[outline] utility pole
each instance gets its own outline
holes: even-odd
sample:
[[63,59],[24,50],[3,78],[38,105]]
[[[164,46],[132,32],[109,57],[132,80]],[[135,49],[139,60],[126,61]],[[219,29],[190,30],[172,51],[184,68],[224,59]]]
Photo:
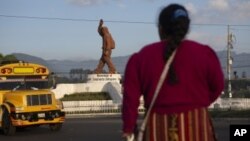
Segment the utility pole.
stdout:
[[228,88],[229,98],[232,98],[231,85],[231,73],[232,59],[231,55],[232,43],[232,34],[230,32],[230,27],[228,24],[227,35],[227,72],[228,84]]
[[233,59],[231,53],[232,48],[233,50],[233,37],[234,37],[232,33],[230,33],[230,27],[228,24],[228,28],[227,31],[228,29],[227,33],[228,31],[227,40],[227,69],[228,85],[228,90],[230,100],[232,97],[232,92],[231,81],[231,77],[232,69]]

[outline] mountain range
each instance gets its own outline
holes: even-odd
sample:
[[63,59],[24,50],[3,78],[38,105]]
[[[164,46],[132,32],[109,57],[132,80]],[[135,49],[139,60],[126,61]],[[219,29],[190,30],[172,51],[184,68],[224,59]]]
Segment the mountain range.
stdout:
[[[69,73],[71,69],[77,69],[81,68],[84,70],[94,70],[97,65],[99,60],[85,60],[81,61],[65,60],[45,60],[45,59],[30,55],[26,54],[18,53],[14,53],[11,55],[14,55],[17,59],[25,61],[30,62],[38,63],[46,66],[56,73]],[[242,53],[238,54],[234,52],[232,52],[233,63],[232,68],[232,76],[233,78],[235,73],[240,79],[244,75],[249,78],[250,76],[250,54],[248,53]],[[124,69],[125,71],[126,64],[130,56],[121,56],[117,57],[112,57],[112,60],[116,68],[118,73],[124,74]],[[226,77],[227,77],[226,73],[227,63],[227,52],[225,51],[219,51],[218,50],[217,55],[221,63],[225,76]],[[107,70],[107,66],[105,66],[104,70]]]
[[[59,73],[69,73],[71,69],[77,69],[81,68],[85,70],[87,69],[94,70],[97,65],[99,62],[99,60],[85,60],[81,61],[65,60],[46,60],[42,58],[26,54],[20,53],[15,53],[11,54],[13,55],[19,60],[41,64],[47,67],[54,72]],[[120,56],[118,57],[112,57],[112,61],[114,64],[117,70],[117,72],[123,74],[127,62],[130,56]],[[108,70],[107,65],[105,65],[104,69],[107,70]]]

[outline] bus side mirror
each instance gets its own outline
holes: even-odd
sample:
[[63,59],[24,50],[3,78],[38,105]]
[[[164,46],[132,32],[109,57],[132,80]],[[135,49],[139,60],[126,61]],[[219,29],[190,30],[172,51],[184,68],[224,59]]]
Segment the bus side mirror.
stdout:
[[56,89],[57,84],[56,83],[56,77],[54,73],[54,72],[51,73],[52,85],[52,89]]
[[56,89],[57,85],[54,81],[52,87],[54,89]]

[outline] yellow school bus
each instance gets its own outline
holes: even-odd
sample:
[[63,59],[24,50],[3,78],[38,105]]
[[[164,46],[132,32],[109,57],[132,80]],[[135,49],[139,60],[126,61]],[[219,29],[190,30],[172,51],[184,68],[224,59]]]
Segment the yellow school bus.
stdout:
[[51,74],[48,68],[42,65],[32,63],[22,62],[15,62],[17,63],[0,64],[0,121],[0,127],[5,135],[12,135],[16,133],[16,128],[20,127],[37,126],[46,124],[53,131],[58,131],[61,129],[62,125],[65,120],[65,114],[63,111],[63,106],[61,102],[55,98],[55,94],[51,90],[51,86],[55,84],[51,76]]

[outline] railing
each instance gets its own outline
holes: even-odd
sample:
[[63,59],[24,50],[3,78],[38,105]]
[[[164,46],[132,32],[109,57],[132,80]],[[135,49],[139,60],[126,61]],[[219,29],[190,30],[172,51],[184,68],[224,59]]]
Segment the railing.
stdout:
[[218,99],[217,101],[210,105],[210,108],[213,109],[213,108],[220,109],[234,109],[239,110],[250,109],[250,99],[248,98],[220,98],[222,99]]
[[[68,115],[81,114],[120,114],[121,112],[122,105],[120,104],[115,103],[111,100],[102,100],[98,101],[64,101],[63,100],[64,110]],[[235,99],[223,98],[225,99],[220,99],[218,100],[209,107],[211,109],[234,109],[239,110],[250,109],[250,99],[240,98]],[[142,100],[138,110],[142,114],[145,110],[143,106],[143,103]]]
[[[66,114],[68,114],[72,115],[73,114],[95,114],[99,113],[106,114],[112,114],[110,113],[120,114],[121,112],[122,105],[121,104],[113,103],[113,101],[111,100],[102,100],[100,101],[63,101],[64,108],[64,112],[65,110]],[[144,108],[142,103],[139,107],[138,111],[140,112],[144,112]]]

